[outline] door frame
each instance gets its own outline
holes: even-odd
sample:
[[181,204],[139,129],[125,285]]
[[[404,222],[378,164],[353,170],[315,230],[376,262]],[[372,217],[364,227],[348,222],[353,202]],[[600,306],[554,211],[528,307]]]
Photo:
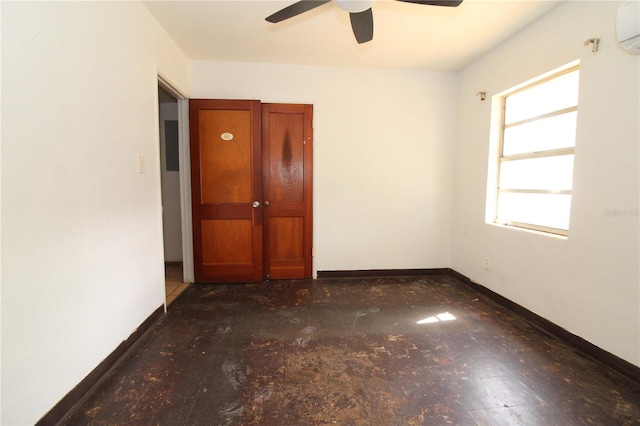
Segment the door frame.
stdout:
[[[179,160],[180,200],[183,269],[183,282],[190,283],[194,283],[193,245],[192,222],[190,164],[189,133],[189,118],[188,120],[189,108],[188,103],[189,99],[167,79],[158,73],[157,84],[177,99],[178,107],[178,125],[179,131],[178,138]],[[157,160],[160,164],[160,153],[158,152]],[[158,139],[158,147],[161,143]]]

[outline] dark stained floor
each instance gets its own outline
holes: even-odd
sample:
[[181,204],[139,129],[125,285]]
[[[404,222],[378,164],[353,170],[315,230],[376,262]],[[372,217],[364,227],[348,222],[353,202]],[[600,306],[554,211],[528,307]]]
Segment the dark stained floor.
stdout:
[[277,281],[246,285],[192,285],[170,306],[168,313],[72,417],[64,423],[68,425],[383,425],[603,425],[640,424],[640,385],[584,356],[447,275],[426,277]]

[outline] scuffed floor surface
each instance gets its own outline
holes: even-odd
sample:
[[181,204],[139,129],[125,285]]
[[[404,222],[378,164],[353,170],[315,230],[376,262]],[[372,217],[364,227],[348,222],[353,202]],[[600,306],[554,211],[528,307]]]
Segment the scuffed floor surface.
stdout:
[[449,276],[403,278],[279,281],[247,285],[191,285],[170,307],[166,316],[65,424],[120,425],[469,425],[601,425],[640,424],[640,385],[579,354]]

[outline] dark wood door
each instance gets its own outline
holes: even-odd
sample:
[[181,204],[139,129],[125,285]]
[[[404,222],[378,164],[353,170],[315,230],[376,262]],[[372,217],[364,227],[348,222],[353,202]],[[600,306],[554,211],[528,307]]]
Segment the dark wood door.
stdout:
[[260,101],[190,100],[192,202],[194,241],[194,265],[196,282],[256,282],[263,280],[263,257],[261,139],[261,107]]
[[264,220],[264,268],[265,278],[277,279],[310,278],[312,274],[312,157],[313,148],[312,127],[312,105],[270,104],[262,104],[262,129]]

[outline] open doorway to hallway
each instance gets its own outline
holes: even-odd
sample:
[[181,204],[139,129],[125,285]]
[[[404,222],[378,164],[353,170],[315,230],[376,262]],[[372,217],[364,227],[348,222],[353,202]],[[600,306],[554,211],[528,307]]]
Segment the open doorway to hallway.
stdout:
[[180,176],[179,121],[178,99],[159,85],[158,87],[160,150],[163,231],[164,241],[165,276],[166,305],[169,305],[189,284],[184,282],[183,263],[183,248]]

